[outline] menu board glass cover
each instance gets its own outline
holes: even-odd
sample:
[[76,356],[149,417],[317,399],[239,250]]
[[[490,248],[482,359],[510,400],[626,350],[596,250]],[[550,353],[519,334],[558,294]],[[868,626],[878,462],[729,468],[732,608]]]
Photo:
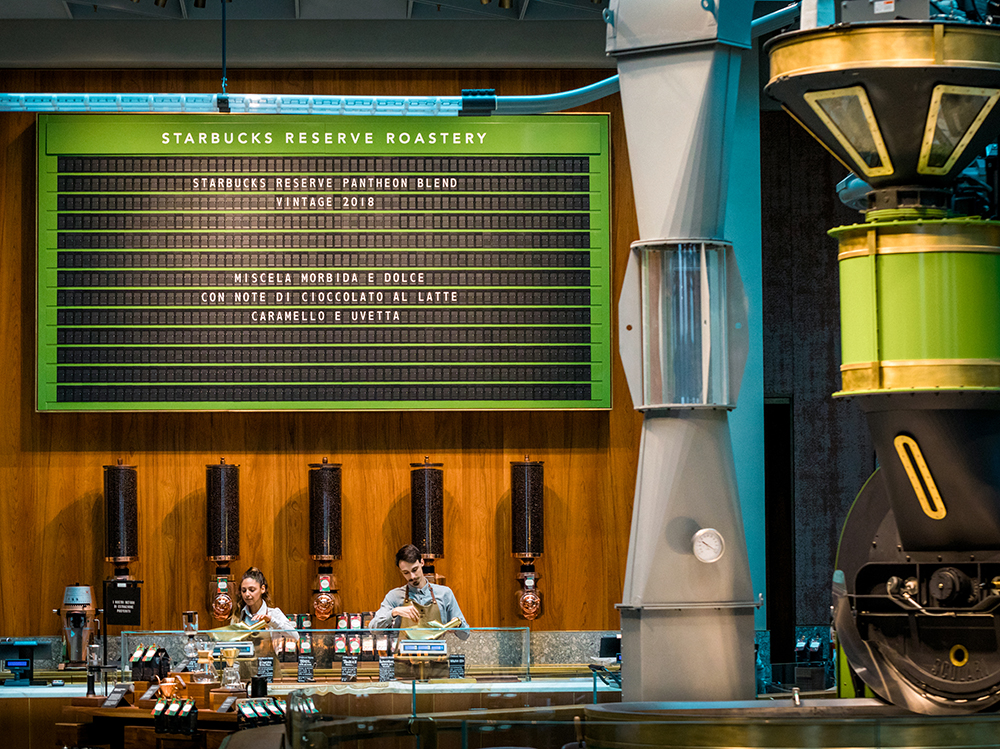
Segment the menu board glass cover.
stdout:
[[38,198],[37,409],[43,411],[530,409],[606,409],[611,407],[611,300],[608,118],[604,115],[508,117],[336,117],[264,115],[55,114],[38,116]]

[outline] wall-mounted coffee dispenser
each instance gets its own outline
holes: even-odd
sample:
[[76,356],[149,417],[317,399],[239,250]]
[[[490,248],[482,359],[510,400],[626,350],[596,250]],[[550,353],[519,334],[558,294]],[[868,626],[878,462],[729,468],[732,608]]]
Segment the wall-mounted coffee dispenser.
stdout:
[[309,464],[309,479],[310,557],[320,563],[314,582],[311,605],[314,616],[320,620],[325,620],[342,611],[337,582],[331,563],[342,558],[341,521],[341,464],[331,464],[325,456],[320,464]]
[[524,461],[511,462],[511,505],[512,555],[522,563],[517,577],[521,587],[517,595],[519,617],[532,621],[542,613],[541,593],[536,586],[540,576],[535,569],[534,562],[544,551],[544,514],[543,510],[544,474],[542,461],[530,461],[526,454]]
[[104,465],[105,527],[105,559],[115,565],[113,578],[117,580],[130,579],[128,564],[138,559],[137,470],[135,466],[123,465],[119,458],[117,465]]
[[[125,465],[120,458],[115,465],[105,465],[103,478],[105,506],[105,560],[114,564],[113,575],[104,580],[102,597],[103,605],[104,645],[104,666],[107,658],[107,627],[111,625],[140,627],[141,623],[141,581],[131,575],[128,565],[138,559],[138,472],[135,466]],[[92,652],[89,659],[91,668],[98,668],[91,672],[91,678],[99,671],[98,664],[93,662],[96,657]],[[87,661],[86,649],[89,643],[84,643],[84,652],[79,656]]]
[[430,582],[444,585],[445,577],[435,572],[435,560],[444,557],[443,515],[443,463],[430,463],[428,455],[422,463],[411,463],[411,530],[412,544],[419,549],[422,557],[424,574]]
[[234,612],[237,600],[238,591],[228,563],[239,558],[239,466],[226,463],[223,457],[218,464],[210,464],[206,466],[207,524],[207,559],[216,563],[216,569],[210,578],[209,591],[209,610],[215,619],[221,621],[229,619]]

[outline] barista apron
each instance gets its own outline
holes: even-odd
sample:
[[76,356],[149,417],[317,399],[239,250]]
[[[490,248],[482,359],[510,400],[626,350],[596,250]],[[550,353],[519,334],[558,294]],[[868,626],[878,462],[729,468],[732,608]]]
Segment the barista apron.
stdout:
[[[440,660],[411,659],[402,657],[397,654],[394,659],[395,677],[402,680],[442,678],[448,678],[448,662],[446,657]],[[413,605],[419,613],[419,619],[415,620],[400,616],[400,625],[399,640],[425,638],[410,638],[406,630],[416,628],[430,629],[429,622],[434,621],[441,622],[441,613],[432,588],[430,590],[432,600],[430,604],[423,605],[411,600],[408,595],[408,586],[403,586],[405,598],[401,605]]]

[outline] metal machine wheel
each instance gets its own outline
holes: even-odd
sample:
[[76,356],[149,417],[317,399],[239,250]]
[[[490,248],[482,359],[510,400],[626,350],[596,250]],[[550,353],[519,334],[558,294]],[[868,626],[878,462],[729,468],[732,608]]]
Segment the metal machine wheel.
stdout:
[[881,698],[919,713],[940,715],[995,709],[1000,701],[1000,622],[996,615],[1000,602],[1000,553],[993,551],[908,552],[902,545],[881,472],[877,469],[862,489],[850,511],[840,539],[833,588],[833,618],[838,637],[849,663],[862,680]]

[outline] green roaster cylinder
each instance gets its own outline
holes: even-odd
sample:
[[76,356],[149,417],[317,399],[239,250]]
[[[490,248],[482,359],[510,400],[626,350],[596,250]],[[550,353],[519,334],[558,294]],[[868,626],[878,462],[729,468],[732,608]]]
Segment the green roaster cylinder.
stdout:
[[862,395],[913,392],[970,391],[1000,392],[1000,223],[962,217],[932,221],[916,220],[876,221],[833,229],[830,234],[839,240],[842,355],[842,390],[834,395]]
[[840,227],[829,232],[839,240],[842,354],[842,389],[834,396],[853,396],[866,414],[904,548],[911,551],[1000,549],[1000,474],[993,458],[1000,450],[1000,222],[960,217],[938,220],[898,219]]

